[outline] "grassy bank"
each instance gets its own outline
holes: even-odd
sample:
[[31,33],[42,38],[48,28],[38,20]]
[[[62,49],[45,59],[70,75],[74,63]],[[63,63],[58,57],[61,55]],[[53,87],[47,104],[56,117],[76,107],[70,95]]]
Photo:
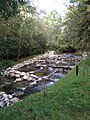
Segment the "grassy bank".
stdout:
[[26,60],[31,59],[37,55],[31,55],[33,56],[29,56],[24,58],[20,58],[17,60],[13,60],[7,59],[9,60],[2,60],[4,59],[0,60],[0,73],[2,70],[6,70],[5,69],[14,65],[22,62]]
[[11,60],[1,60],[0,63],[0,74],[1,72],[1,71],[7,68],[8,67],[12,66],[16,64],[16,62]]
[[89,120],[90,118],[90,59],[86,59],[88,60],[83,61],[80,63],[79,64],[79,73],[78,77],[76,77],[75,72],[75,68],[71,71],[63,78],[52,86],[47,89],[47,94],[48,95],[44,96],[44,91],[32,95],[21,101],[17,103],[12,106],[7,107],[4,109],[0,111],[0,120]]

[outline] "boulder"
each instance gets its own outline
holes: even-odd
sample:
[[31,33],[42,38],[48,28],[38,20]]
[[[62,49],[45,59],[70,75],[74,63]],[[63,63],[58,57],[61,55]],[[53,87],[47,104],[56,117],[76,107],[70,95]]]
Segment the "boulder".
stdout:
[[43,80],[42,79],[41,77],[39,78],[38,79],[39,82]]
[[4,93],[3,96],[4,99],[8,97],[8,95]]
[[8,98],[11,99],[14,97],[12,95],[8,95]]
[[45,76],[41,78],[45,79],[43,80],[49,80],[48,76]]
[[28,81],[32,81],[33,78],[32,77],[28,77],[27,80]]
[[24,94],[23,90],[21,91],[17,91],[13,93],[13,96],[16,97],[22,96]]
[[13,75],[17,78],[20,78],[20,75],[18,74]]
[[31,74],[35,73],[35,71],[30,71],[29,74]]
[[26,73],[25,72],[21,72],[20,75],[22,77],[26,75]]
[[0,96],[1,95],[5,94],[5,92],[0,92]]
[[19,71],[15,71],[15,73],[20,75],[22,73]]
[[23,81],[22,80],[21,78],[17,78],[14,82],[14,83],[19,82]]
[[5,104],[6,105],[5,101],[0,101],[0,108],[4,108]]
[[5,108],[3,107],[8,106],[13,103],[18,101],[20,99],[16,98],[13,98],[13,96],[9,94],[7,94],[4,92],[0,92],[0,96],[2,96],[2,98],[0,98],[0,108]]
[[26,76],[26,75],[22,77],[23,80],[27,80],[29,76]]
[[27,76],[29,76],[29,73],[26,73]]
[[36,79],[38,79],[38,76],[37,76],[33,74],[30,75],[30,76]]
[[35,81],[31,83],[30,82],[30,86],[34,86],[37,85],[37,82]]
[[10,76],[13,77],[14,77],[15,74],[14,73],[10,73]]

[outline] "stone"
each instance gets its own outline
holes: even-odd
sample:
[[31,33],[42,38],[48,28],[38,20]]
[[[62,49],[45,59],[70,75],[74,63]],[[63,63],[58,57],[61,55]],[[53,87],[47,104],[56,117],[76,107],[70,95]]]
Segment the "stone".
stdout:
[[27,77],[26,75],[22,77],[24,79],[22,80],[27,80],[28,79],[28,75]]
[[6,98],[3,100],[7,103],[5,104],[8,104],[9,100],[10,99]]
[[31,74],[35,73],[35,71],[30,71],[29,74]]
[[19,89],[22,91],[23,91],[22,94],[25,94],[23,93],[26,89],[28,87],[23,87]]
[[8,97],[8,95],[4,93],[3,96],[4,99]]
[[9,99],[12,99],[14,97],[12,95],[8,95]]
[[37,76],[33,74],[30,75],[30,76],[36,79],[38,79],[38,76]]
[[53,71],[53,68],[51,67],[49,67],[48,70]]
[[5,94],[5,92],[0,92],[0,96],[1,95]]
[[55,51],[51,51],[50,53],[49,51],[49,55],[54,55],[55,53]]
[[42,81],[42,78],[38,78],[39,79],[35,80],[37,84],[38,83]]
[[11,99],[10,102],[14,103],[19,101],[19,99],[15,97]]
[[0,101],[3,97],[2,94],[1,96],[0,94]]
[[35,81],[29,84],[32,86],[38,85],[37,84],[37,82]]
[[43,79],[48,80],[50,79],[46,76],[44,76]]
[[59,64],[60,62],[61,61],[56,61],[56,64]]
[[25,93],[21,91],[16,91],[18,92],[14,92],[13,95],[15,97],[21,96]]
[[21,72],[19,71],[15,71],[16,74],[21,74]]
[[38,78],[38,82],[42,81],[42,78]]
[[29,73],[26,73],[26,76],[29,76]]
[[41,71],[44,67],[40,67]]
[[41,64],[37,64],[36,67],[41,67],[42,65]]
[[5,108],[3,107],[7,104],[3,101],[0,101],[0,107],[3,108]]
[[33,78],[32,77],[28,77],[27,81],[31,81]]
[[19,82],[23,81],[22,80],[21,78],[17,78],[14,82],[14,83]]
[[14,77],[15,74],[14,73],[10,73],[10,76],[13,77]]
[[25,72],[21,72],[20,75],[22,77],[26,75],[26,73]]
[[9,67],[6,69],[7,71],[11,70],[11,67]]
[[13,69],[12,69],[8,72],[11,73],[15,73],[17,71]]
[[20,75],[19,74],[15,74],[16,79],[17,78],[20,78]]

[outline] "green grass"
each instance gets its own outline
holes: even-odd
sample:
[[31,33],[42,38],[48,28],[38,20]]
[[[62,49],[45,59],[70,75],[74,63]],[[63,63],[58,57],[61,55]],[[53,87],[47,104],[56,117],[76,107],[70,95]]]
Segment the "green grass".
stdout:
[[71,71],[64,77],[59,81],[47,89],[47,94],[48,95],[44,96],[44,91],[34,94],[21,101],[17,103],[12,106],[7,107],[4,109],[0,111],[0,120],[90,120],[90,59],[86,59],[88,60],[83,61],[80,63],[79,64],[79,74],[76,78],[75,72],[75,68]]
[[1,60],[0,63],[0,73],[2,70],[6,70],[5,69],[14,65],[22,62],[26,60],[31,59],[37,55],[32,55],[24,58],[20,58],[17,60],[13,60],[7,59],[9,60]]

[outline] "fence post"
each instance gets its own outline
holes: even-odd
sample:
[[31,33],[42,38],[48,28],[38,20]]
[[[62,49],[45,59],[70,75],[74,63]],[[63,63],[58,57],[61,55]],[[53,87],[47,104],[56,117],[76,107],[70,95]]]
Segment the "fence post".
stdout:
[[78,76],[78,65],[76,65],[76,76]]

